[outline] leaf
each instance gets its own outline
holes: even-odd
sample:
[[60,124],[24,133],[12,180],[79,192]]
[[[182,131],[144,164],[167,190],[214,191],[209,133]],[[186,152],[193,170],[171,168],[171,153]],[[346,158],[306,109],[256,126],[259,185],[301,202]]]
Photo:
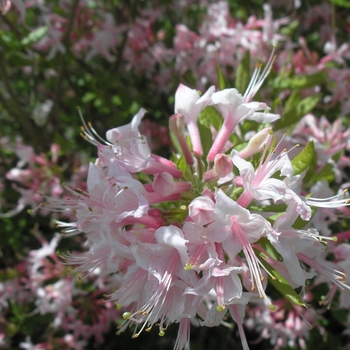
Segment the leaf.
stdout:
[[21,44],[25,46],[33,44],[37,42],[41,39],[47,34],[48,30],[48,26],[42,26],[29,33],[26,37],[22,39]]
[[305,147],[291,162],[293,166],[294,174],[295,175],[297,175],[301,173],[307,169],[311,164],[313,164],[317,156],[315,149],[314,142],[313,140],[309,142],[308,143]]
[[329,163],[327,163],[321,170],[315,173],[311,180],[312,180],[312,184],[314,184],[319,181],[323,179],[329,182],[329,183],[333,181],[335,177],[334,174],[333,165]]
[[261,204],[257,206],[253,205],[250,205],[249,208],[255,211],[266,212],[272,212],[283,213],[286,211],[287,207],[287,205],[285,204],[279,204],[265,205],[261,205]]
[[216,68],[217,73],[218,85],[219,90],[224,90],[228,85],[224,76],[220,67],[218,65]]
[[341,7],[350,8],[350,1],[348,0],[330,0],[331,2],[332,3],[337,6]]
[[280,212],[275,214],[274,214],[268,217],[267,220],[273,225],[278,218],[282,215],[284,214],[284,212]]
[[299,90],[294,90],[288,98],[286,102],[285,107],[284,113],[286,113],[294,109],[301,101],[301,96]]
[[242,95],[248,86],[251,77],[250,74],[250,53],[251,52],[247,51],[246,52],[242,59],[237,68],[235,80],[235,87],[240,93],[241,91]]
[[266,237],[261,237],[263,238],[259,239],[258,243],[273,259],[278,260],[279,260],[280,256],[280,255],[273,246],[270,242]]
[[313,178],[315,174],[317,167],[317,153],[316,150],[313,159],[313,160],[310,165],[305,175],[304,179],[305,187],[310,184],[310,181],[313,181]]
[[282,115],[281,119],[276,122],[274,128],[275,131],[295,124],[303,117],[313,109],[317,104],[321,96],[320,94],[316,94],[318,95],[309,96],[297,103],[295,107],[287,111]]
[[267,263],[263,257],[263,253],[262,253],[257,250],[255,250],[256,253],[259,259],[259,260],[266,269],[274,278],[270,277],[270,274],[268,278],[270,284],[271,283],[275,288],[278,291],[293,304],[301,306],[305,306],[305,304],[298,294],[281,275],[271,266]]
[[302,218],[298,217],[293,224],[292,227],[297,230],[303,229],[309,222],[312,218],[316,212],[317,210],[317,208],[315,207],[311,207],[311,216],[310,220],[303,220]]
[[184,206],[180,208],[172,208],[165,211],[164,212],[163,214],[166,218],[169,223],[176,223],[178,224],[184,222],[188,215],[188,207],[186,206]]
[[304,99],[300,101],[296,107],[296,111],[299,118],[299,119],[304,116],[312,110],[313,110],[319,101],[321,96],[320,94],[316,94],[316,95],[309,96]]
[[188,167],[188,163],[187,165],[185,157],[182,153],[181,156],[179,158],[175,156],[175,161],[174,161],[177,166],[177,168],[183,172],[185,174],[186,171]]
[[222,118],[219,112],[212,106],[208,106],[199,114],[198,121],[199,123],[205,126],[210,129],[210,126],[214,126],[217,130],[219,130],[222,124]]
[[312,87],[326,83],[327,78],[327,74],[324,72],[318,72],[313,74],[307,74],[290,77],[287,77],[283,75],[278,75],[274,80],[272,84],[274,88],[283,90],[288,89],[300,89]]
[[208,153],[212,145],[212,134],[209,128],[201,123],[199,121],[198,126],[199,132],[202,146],[203,152],[203,159],[206,159]]

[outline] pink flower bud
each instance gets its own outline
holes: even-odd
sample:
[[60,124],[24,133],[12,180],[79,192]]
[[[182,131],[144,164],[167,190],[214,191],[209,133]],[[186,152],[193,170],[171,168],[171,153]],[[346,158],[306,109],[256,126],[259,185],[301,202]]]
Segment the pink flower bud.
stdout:
[[203,177],[205,181],[209,181],[225,177],[226,176],[232,172],[233,164],[232,160],[226,155],[220,153],[215,156],[214,161],[214,165],[213,169],[209,170],[205,173],[204,173]]
[[213,202],[210,198],[201,196],[203,197],[198,197],[193,200],[189,206],[189,215],[197,225],[205,225],[215,220],[215,207]]
[[159,174],[155,174],[153,184],[152,182],[152,187],[154,191],[160,194],[165,197],[170,195],[189,191],[191,188],[191,184],[188,182],[175,182],[173,178],[169,173],[164,172]]
[[173,115],[172,115],[169,120],[169,128],[171,132],[173,132],[177,139],[185,157],[187,164],[192,165],[193,165],[194,162],[192,154],[188,146],[184,130],[185,124],[185,118],[183,114],[178,113]]
[[225,154],[219,154],[215,156],[214,163],[214,169],[220,178],[224,177],[232,172],[233,164],[232,159],[231,159]]
[[169,119],[169,127],[170,131],[174,133],[177,136],[182,133],[184,133],[185,123],[185,119],[183,114],[179,113],[175,114],[173,114]]
[[154,181],[152,185],[153,188],[155,192],[162,194],[163,196],[167,196],[173,193],[173,192],[175,188],[175,184],[172,176],[168,173],[163,173],[159,174],[154,175]]

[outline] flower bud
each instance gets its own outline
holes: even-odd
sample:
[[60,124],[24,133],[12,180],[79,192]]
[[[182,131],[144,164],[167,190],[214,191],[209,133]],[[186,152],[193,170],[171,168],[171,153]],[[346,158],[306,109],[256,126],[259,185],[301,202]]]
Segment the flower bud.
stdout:
[[179,113],[172,115],[169,120],[169,128],[171,132],[173,132],[177,139],[184,155],[186,160],[187,164],[192,165],[194,164],[193,157],[186,140],[184,128],[185,128],[185,118],[183,114]]
[[270,127],[261,130],[250,139],[247,146],[241,151],[239,153],[240,157],[245,159],[253,155],[262,151],[268,142],[269,139],[272,133],[272,129]]
[[232,160],[225,154],[219,154],[215,155],[213,169],[209,170],[203,174],[203,179],[208,182],[208,181],[215,180],[222,178],[226,176],[232,172],[233,164]]
[[185,123],[185,119],[183,114],[177,113],[178,114],[173,114],[169,119],[169,128],[171,132],[173,132],[178,138],[178,135],[184,133]]
[[215,156],[214,163],[214,167],[213,167],[215,171],[220,178],[224,177],[232,172],[233,164],[232,159],[231,159],[225,154],[218,154]]

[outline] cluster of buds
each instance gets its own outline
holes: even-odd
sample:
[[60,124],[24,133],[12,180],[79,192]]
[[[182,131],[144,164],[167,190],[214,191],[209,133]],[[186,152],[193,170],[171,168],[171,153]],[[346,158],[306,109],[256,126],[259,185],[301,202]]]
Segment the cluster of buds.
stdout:
[[[203,326],[214,326],[226,322],[228,312],[237,325],[244,350],[249,348],[243,329],[244,311],[247,305],[258,303],[272,312],[277,309],[266,288],[274,288],[291,303],[303,307],[308,307],[296,289],[303,291],[307,281],[317,273],[347,293],[350,288],[345,283],[345,274],[332,268],[325,259],[326,239],[310,224],[317,208],[343,208],[350,204],[345,192],[330,198],[322,199],[310,197],[303,187],[303,179],[316,154],[312,141],[292,160],[290,150],[283,148],[283,138],[277,141],[271,125],[281,116],[269,112],[269,108],[265,103],[252,100],[268,74],[273,62],[272,56],[264,70],[258,65],[246,92],[242,95],[234,88],[217,91],[212,86],[201,96],[197,91],[180,84],[175,96],[175,113],[169,120],[175,151],[171,160],[152,154],[146,139],[138,130],[146,110],[141,109],[128,124],[108,131],[104,141],[84,119],[83,137],[98,148],[98,158],[89,167],[86,190],[67,188],[71,195],[67,200],[48,198],[42,208],[57,211],[75,213],[77,220],[73,223],[57,222],[67,236],[85,232],[89,251],[79,256],[61,254],[67,263],[77,265],[75,271],[88,273],[98,268],[103,275],[118,274],[122,282],[119,288],[106,297],[108,301],[113,301],[118,309],[125,310],[119,333],[135,323],[133,338],[157,325],[160,337],[164,335],[169,324],[179,323],[179,330],[174,349],[189,349],[190,323]],[[247,130],[246,125],[252,125],[259,130]]]

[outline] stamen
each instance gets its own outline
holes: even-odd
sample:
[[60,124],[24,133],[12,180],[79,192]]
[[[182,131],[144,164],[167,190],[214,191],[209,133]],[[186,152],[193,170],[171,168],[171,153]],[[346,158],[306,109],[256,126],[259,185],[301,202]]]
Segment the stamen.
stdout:
[[344,189],[342,193],[326,198],[318,198],[310,197],[305,199],[306,204],[317,207],[322,208],[338,208],[345,207],[350,205],[350,200],[349,198],[345,198],[341,199],[342,196],[346,193],[347,193],[347,189]]
[[264,69],[260,75],[260,73],[262,65],[261,63],[257,63],[251,79],[249,84],[243,96],[245,102],[248,102],[252,100],[252,99],[260,88],[266,78],[270,72],[271,70],[276,57],[275,52],[275,48],[273,48],[272,52],[266,65]]
[[112,145],[105,140],[101,138],[92,126],[92,125],[89,121],[87,125],[86,123],[79,107],[77,109],[83,125],[81,128],[82,132],[81,135],[85,140],[94,145],[97,146],[101,144],[104,145]]

